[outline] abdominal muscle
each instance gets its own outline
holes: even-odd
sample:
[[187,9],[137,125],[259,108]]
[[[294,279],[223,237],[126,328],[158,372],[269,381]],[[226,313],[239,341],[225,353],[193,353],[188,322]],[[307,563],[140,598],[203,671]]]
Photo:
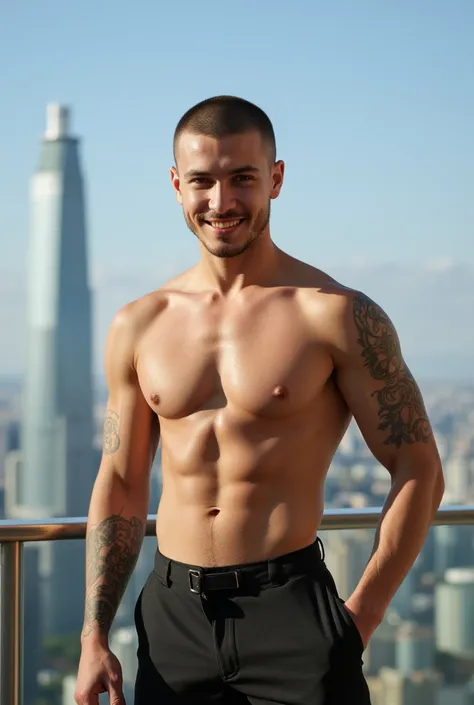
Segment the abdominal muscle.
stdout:
[[207,412],[207,418],[183,419],[162,424],[162,465],[163,489],[157,516],[157,537],[161,553],[174,560],[203,567],[231,565],[261,561],[303,548],[314,541],[323,511],[324,497],[324,483],[330,461],[342,434],[341,422],[332,428],[325,424],[323,433],[319,434],[315,423],[307,420],[263,421],[247,425],[230,423],[215,412]]

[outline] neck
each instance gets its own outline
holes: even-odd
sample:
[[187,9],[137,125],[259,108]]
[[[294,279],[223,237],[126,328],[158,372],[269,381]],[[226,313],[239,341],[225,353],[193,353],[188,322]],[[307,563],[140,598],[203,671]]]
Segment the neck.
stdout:
[[211,255],[201,244],[201,260],[197,268],[204,284],[208,286],[222,294],[229,294],[236,293],[249,285],[265,285],[277,279],[282,253],[275,245],[267,233],[263,233],[250,246],[245,252],[238,256],[226,258],[221,258]]

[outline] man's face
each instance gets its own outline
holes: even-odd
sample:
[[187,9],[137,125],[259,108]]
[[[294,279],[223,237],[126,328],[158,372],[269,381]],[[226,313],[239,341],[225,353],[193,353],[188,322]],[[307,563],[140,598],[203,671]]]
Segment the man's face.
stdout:
[[172,182],[189,228],[212,255],[223,258],[236,256],[247,250],[268,227],[270,214],[270,200],[278,196],[282,185],[284,166],[282,161],[270,165],[268,151],[257,130],[218,139],[186,132],[181,135],[176,146],[176,167],[171,169]]

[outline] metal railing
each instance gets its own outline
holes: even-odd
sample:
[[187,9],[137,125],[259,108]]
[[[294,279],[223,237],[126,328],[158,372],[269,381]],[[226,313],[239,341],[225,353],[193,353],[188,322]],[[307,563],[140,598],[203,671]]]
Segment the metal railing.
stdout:
[[[22,656],[23,646],[23,543],[28,542],[85,539],[86,525],[86,518],[64,518],[21,522],[14,520],[0,520],[1,571],[0,578],[0,704],[5,705],[23,705],[22,689],[23,681]],[[380,508],[354,509],[331,509],[325,510],[320,530],[372,529],[376,527],[380,518]],[[474,525],[474,506],[446,506],[439,509],[432,525]],[[148,516],[145,536],[149,537],[154,536],[156,531],[156,516]]]

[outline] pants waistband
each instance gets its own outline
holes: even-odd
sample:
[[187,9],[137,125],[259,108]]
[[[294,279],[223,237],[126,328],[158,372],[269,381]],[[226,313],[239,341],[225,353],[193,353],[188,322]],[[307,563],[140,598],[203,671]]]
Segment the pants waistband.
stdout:
[[154,571],[162,583],[168,587],[175,585],[183,587],[193,593],[204,594],[217,591],[242,590],[282,585],[291,577],[300,574],[314,574],[322,573],[326,569],[324,561],[324,548],[322,542],[318,537],[315,542],[300,550],[267,560],[253,563],[214,567],[204,567],[178,562],[166,557],[157,550],[154,562]]

